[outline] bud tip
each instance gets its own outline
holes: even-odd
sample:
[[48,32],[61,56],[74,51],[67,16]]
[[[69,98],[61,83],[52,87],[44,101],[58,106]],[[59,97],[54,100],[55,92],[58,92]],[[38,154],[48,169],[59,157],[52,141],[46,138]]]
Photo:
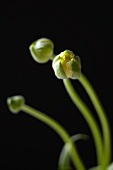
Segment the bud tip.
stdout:
[[24,97],[19,95],[18,96],[14,96],[10,97],[7,98],[7,104],[9,108],[9,110],[13,113],[18,113],[21,109],[25,102]]

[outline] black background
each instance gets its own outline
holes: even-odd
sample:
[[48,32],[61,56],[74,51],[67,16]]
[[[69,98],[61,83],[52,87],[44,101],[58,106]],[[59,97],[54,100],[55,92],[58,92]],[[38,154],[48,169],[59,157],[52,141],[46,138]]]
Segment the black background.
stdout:
[[[58,157],[62,148],[63,144],[62,140],[58,137],[56,133],[43,123],[33,118],[22,112],[17,115],[11,114],[7,107],[6,101],[7,97],[14,95],[22,95],[26,98],[26,103],[44,112],[55,119],[65,127],[71,135],[79,133],[89,134],[90,138],[87,142],[85,141],[77,142],[78,149],[87,167],[87,168],[96,165],[96,156],[92,136],[88,126],[84,119],[69,98],[63,86],[62,81],[55,78],[51,65],[51,61],[43,65],[36,63],[32,58],[29,51],[29,45],[35,40],[42,37],[46,37],[51,39],[55,45],[54,52],[57,54],[66,49],[70,49],[80,56],[82,64],[82,71],[93,85],[98,94],[107,113],[112,133],[113,131],[113,126],[112,122],[113,116],[113,89],[113,39],[113,1],[79,1],[75,0],[65,1],[29,1],[22,0],[24,1],[10,1],[9,3],[3,2],[0,6],[0,70],[0,146],[0,169],[20,169],[18,170],[30,169],[34,170],[37,169],[41,170],[45,168],[49,170],[57,169]],[[74,86],[93,112],[95,117],[97,118],[96,114],[85,92],[78,81],[73,81]]]

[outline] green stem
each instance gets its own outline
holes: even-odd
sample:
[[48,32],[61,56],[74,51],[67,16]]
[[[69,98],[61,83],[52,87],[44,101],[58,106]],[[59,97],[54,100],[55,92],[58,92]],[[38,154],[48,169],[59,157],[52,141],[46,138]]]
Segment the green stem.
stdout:
[[98,97],[91,84],[90,83],[83,74],[82,74],[79,80],[82,85],[88,94],[91,100],[98,115],[101,123],[103,132],[104,144],[105,154],[104,152],[105,158],[105,163],[106,167],[110,162],[111,156],[111,142],[110,129],[106,115],[102,105]]
[[64,79],[63,82],[68,93],[70,97],[74,103],[81,112],[87,122],[89,126],[91,131],[92,131],[92,134],[94,138],[96,148],[97,156],[98,164],[103,166],[104,169],[103,160],[103,146],[101,134],[98,126],[95,119],[94,118],[92,114],[88,108],[82,100],[78,95],[72,85],[69,79]]
[[76,147],[70,137],[70,136],[64,128],[56,121],[51,118],[45,114],[37,110],[36,110],[29,106],[24,104],[25,105],[23,105],[21,110],[34,117],[45,123],[53,129],[55,130],[55,131],[61,138],[64,142],[64,143],[68,143],[70,142],[71,147],[71,151],[69,152],[74,165],[77,169],[78,170],[86,170],[81,160],[77,151]]

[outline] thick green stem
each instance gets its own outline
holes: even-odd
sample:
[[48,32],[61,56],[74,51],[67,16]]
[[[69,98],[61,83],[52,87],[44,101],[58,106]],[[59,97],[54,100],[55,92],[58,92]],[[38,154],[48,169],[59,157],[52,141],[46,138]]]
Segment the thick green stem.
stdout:
[[77,151],[76,147],[70,137],[70,136],[64,128],[56,121],[51,118],[45,114],[37,110],[36,110],[29,106],[24,104],[22,107],[22,111],[23,111],[32,116],[47,124],[49,126],[59,135],[64,142],[65,143],[70,143],[71,147],[71,148],[70,152],[69,152],[74,165],[77,169],[78,170],[86,170],[81,160]]
[[110,162],[111,156],[111,142],[110,129],[109,125],[105,112],[101,103],[97,95],[92,86],[85,76],[82,74],[79,80],[79,81],[82,85],[88,94],[90,98],[97,113],[101,123],[103,132],[104,145],[105,153],[104,151],[105,159],[105,163],[106,167]]
[[96,148],[97,156],[98,163],[100,166],[101,164],[104,170],[103,155],[103,146],[101,134],[98,126],[95,119],[92,114],[88,108],[82,100],[78,95],[72,85],[69,79],[64,79],[63,81],[66,89],[70,97],[74,103],[81,112],[87,122],[89,126],[91,131],[94,138]]

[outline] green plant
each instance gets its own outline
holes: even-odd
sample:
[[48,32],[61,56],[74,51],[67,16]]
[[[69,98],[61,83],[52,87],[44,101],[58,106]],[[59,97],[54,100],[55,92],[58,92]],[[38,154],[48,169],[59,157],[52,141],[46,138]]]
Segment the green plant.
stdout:
[[[42,38],[37,40],[30,45],[30,52],[35,61],[39,63],[45,63],[50,60],[52,60],[52,67],[57,78],[62,79],[63,82],[66,90],[70,97],[73,102],[79,110],[85,119],[91,131],[94,138],[95,148],[96,148],[97,160],[97,166],[94,167],[89,170],[113,170],[113,162],[111,165],[111,137],[109,124],[104,110],[98,97],[95,91],[90,83],[85,76],[81,72],[81,62],[79,57],[75,55],[72,51],[68,50],[66,50],[58,55],[54,55],[54,47],[53,43],[50,39],[44,38]],[[40,120],[45,123],[53,129],[61,138],[64,142],[64,146],[60,155],[59,159],[58,170],[71,170],[72,168],[70,163],[70,159],[77,170],[86,170],[86,168],[77,150],[75,141],[79,139],[85,139],[88,137],[85,135],[81,134],[77,134],[71,137],[62,125],[61,125],[56,121],[45,114],[25,104],[25,99],[21,96],[12,96],[7,99],[7,103],[11,112],[16,113],[20,112],[18,111],[23,111],[32,116]],[[71,83],[70,79],[77,79],[82,85],[88,94],[91,101],[98,115],[100,122],[102,126],[102,134],[99,127],[99,126],[90,110],[84,102],[77,93]]]

